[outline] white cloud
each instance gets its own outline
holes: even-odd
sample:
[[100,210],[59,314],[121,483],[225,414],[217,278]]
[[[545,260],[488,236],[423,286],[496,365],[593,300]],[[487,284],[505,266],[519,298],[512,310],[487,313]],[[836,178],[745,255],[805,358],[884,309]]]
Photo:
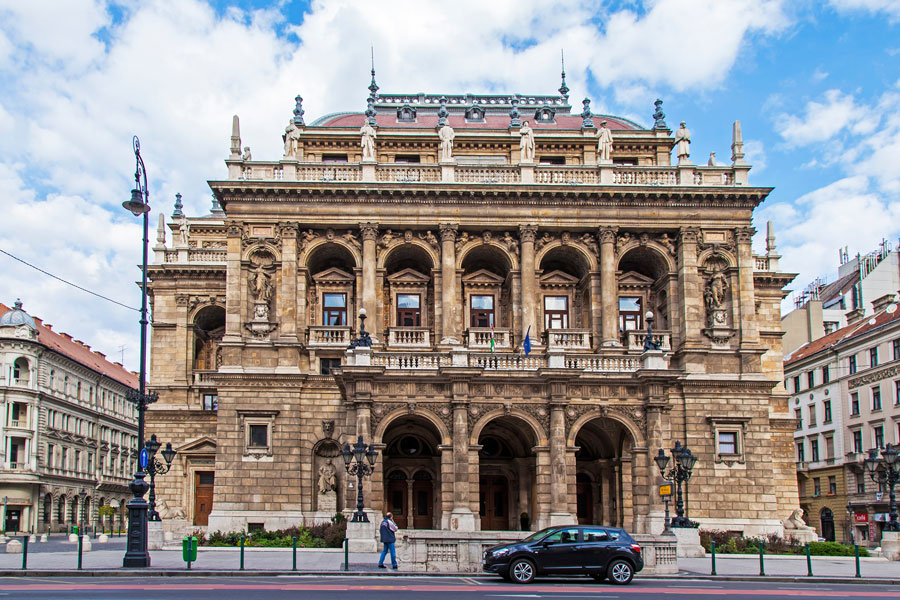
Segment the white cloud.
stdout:
[[755,175],[760,173],[767,167],[767,157],[762,140],[745,140],[744,145],[745,161],[753,167],[751,173]]
[[830,4],[839,11],[843,12],[856,11],[860,10],[876,14],[879,13],[885,13],[893,20],[900,19],[900,0],[830,0]]
[[[836,89],[825,91],[823,101],[809,101],[800,116],[783,113],[776,118],[776,127],[780,134],[790,146],[796,146],[829,140],[848,127],[859,127],[869,119],[869,114],[865,107],[859,106],[852,95],[847,95]],[[862,125],[863,129],[868,127]]]

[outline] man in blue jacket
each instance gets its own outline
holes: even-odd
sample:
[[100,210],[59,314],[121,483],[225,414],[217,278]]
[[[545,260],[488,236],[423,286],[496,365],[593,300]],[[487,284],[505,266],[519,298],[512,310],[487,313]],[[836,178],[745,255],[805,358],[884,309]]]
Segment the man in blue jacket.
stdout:
[[386,568],[383,562],[389,550],[391,559],[393,569],[399,569],[396,558],[395,545],[396,538],[395,533],[398,529],[398,527],[392,518],[392,513],[388,512],[381,523],[380,528],[380,539],[383,544],[383,549],[378,564],[378,568]]

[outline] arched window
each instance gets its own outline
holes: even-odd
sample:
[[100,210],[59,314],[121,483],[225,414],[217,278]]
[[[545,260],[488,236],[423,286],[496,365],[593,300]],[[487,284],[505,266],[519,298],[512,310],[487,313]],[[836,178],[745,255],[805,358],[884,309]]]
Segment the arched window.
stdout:
[[15,359],[13,366],[13,378],[15,383],[23,385],[28,384],[30,376],[29,363],[27,359],[23,357]]

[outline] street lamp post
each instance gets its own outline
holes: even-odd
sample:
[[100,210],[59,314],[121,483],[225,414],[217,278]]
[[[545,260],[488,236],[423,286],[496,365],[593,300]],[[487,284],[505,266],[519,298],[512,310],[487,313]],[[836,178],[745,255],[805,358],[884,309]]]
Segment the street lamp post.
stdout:
[[78,492],[80,506],[79,533],[79,537],[84,536],[85,518],[85,502],[87,495],[86,491],[83,489]]
[[643,351],[655,350],[659,350],[661,345],[660,341],[655,341],[652,335],[652,323],[654,320],[654,315],[652,311],[647,311],[645,314],[645,318],[647,325],[647,331],[643,343]]
[[161,453],[163,457],[164,461],[160,461],[156,456],[161,444],[157,441],[157,437],[154,433],[144,445],[148,452],[148,465],[147,470],[150,477],[149,500],[149,521],[157,522],[161,521],[160,515],[156,510],[155,476],[165,474],[169,471],[176,452],[172,447],[171,443],[167,443],[165,448]]
[[691,478],[693,469],[698,459],[691,452],[687,447],[683,447],[677,440],[671,452],[673,460],[673,468],[666,470],[670,459],[660,447],[654,459],[658,467],[661,476],[664,480],[674,482],[677,490],[676,503],[676,516],[671,521],[670,527],[689,528],[695,527],[687,516],[684,507],[682,488],[682,483],[687,481]]
[[883,531],[900,532],[900,523],[898,523],[898,510],[894,488],[900,480],[900,465],[897,461],[900,450],[891,444],[887,444],[885,448],[881,450],[881,456],[879,460],[877,448],[870,449],[864,463],[871,479],[879,484],[882,488],[887,487],[889,491],[889,521],[883,526]]
[[[140,326],[140,354],[138,390],[129,389],[126,398],[135,405],[138,415],[138,450],[144,449],[144,428],[145,412],[149,404],[157,401],[157,393],[146,393],[146,370],[147,314],[147,268],[149,237],[149,225],[148,214],[150,210],[148,184],[146,170],[140,152],[140,143],[138,137],[133,136],[133,147],[136,161],[135,186],[131,193],[131,199],[123,203],[123,207],[134,215],[143,217],[143,240]],[[150,558],[148,547],[147,514],[149,506],[144,497],[150,485],[143,479],[146,475],[143,470],[146,465],[141,464],[143,458],[139,458],[135,478],[129,486],[134,496],[127,505],[129,513],[126,553],[122,565],[128,568],[150,567]]]
[[347,473],[357,477],[357,509],[350,522],[370,522],[364,510],[362,483],[364,477],[372,475],[378,453],[372,446],[364,444],[362,436],[358,436],[358,440],[351,449],[350,444],[346,443],[341,453]]
[[366,310],[365,308],[360,308],[359,311],[358,316],[360,320],[360,326],[357,338],[352,341],[348,347],[349,350],[357,347],[371,347],[372,343],[371,336],[365,329],[365,321],[367,317]]

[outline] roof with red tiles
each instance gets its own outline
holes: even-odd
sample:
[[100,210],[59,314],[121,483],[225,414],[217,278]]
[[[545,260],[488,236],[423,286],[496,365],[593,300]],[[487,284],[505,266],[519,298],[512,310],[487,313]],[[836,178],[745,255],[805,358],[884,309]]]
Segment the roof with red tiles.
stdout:
[[[463,114],[450,114],[447,118],[447,123],[454,129],[508,130],[510,120],[509,116],[487,114],[482,121],[468,121]],[[384,127],[434,130],[437,126],[439,117],[436,112],[426,113],[419,111],[415,121],[399,121],[393,113],[380,113],[375,117],[378,125]],[[552,122],[540,122],[523,115],[521,122],[528,121],[530,126],[537,131],[548,130],[581,130],[583,118],[579,115],[563,115],[557,114]],[[362,126],[366,118],[365,113],[336,113],[319,118],[311,125],[318,127],[337,127],[358,128]],[[612,130],[643,130],[644,128],[622,117],[595,115],[592,118],[596,128],[603,120],[607,121],[607,127]]]
[[[70,334],[54,332],[50,326],[43,323],[41,319],[33,316],[37,330],[39,343],[107,377],[132,388],[138,388],[138,376],[124,368],[121,364],[108,361],[103,354],[93,350],[87,345],[80,341],[73,339]],[[0,302],[0,317],[13,309]]]
[[835,331],[830,334],[806,344],[793,352],[783,365],[787,366],[802,360],[822,351],[849,341],[856,337],[863,335],[873,330],[895,322],[900,323],[900,309],[896,303],[892,303],[869,318],[865,318]]

